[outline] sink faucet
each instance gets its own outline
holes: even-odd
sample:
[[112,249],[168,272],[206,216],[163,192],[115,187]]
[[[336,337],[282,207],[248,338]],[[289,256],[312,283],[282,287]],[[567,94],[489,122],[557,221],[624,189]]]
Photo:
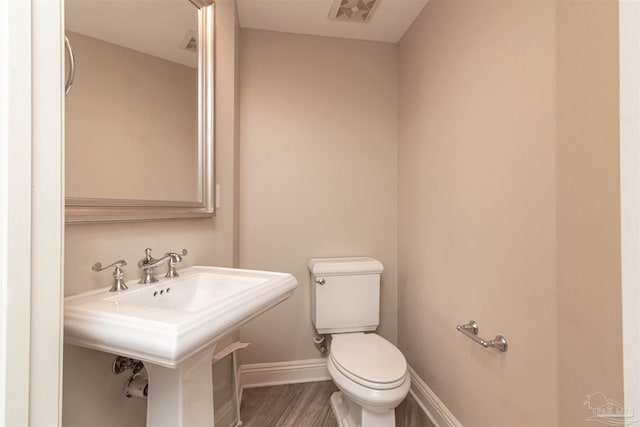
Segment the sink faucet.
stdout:
[[138,266],[143,270],[143,276],[139,283],[144,284],[154,283],[159,280],[155,277],[155,269],[166,262],[169,267],[165,277],[177,277],[176,264],[182,261],[182,256],[187,255],[187,250],[183,249],[182,254],[171,252],[166,253],[161,259],[154,259],[151,255],[152,250],[149,248],[145,248],[145,257],[138,262]]
[[143,270],[143,276],[139,283],[144,284],[154,283],[158,281],[154,273],[155,268],[165,263],[168,263],[171,258],[171,256],[166,255],[159,259],[155,259],[151,256],[152,248],[145,248],[145,257],[138,262],[138,266]]

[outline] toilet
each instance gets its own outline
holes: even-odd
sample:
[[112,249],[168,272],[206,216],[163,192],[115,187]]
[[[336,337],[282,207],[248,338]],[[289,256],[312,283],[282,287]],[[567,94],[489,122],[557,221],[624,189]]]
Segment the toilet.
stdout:
[[379,324],[380,278],[384,266],[374,258],[359,257],[355,258],[333,258],[311,259],[307,265],[310,273],[312,322],[318,333],[331,335],[327,365],[330,374],[339,391],[331,395],[331,405],[340,427],[395,427],[395,409],[404,399],[409,391],[410,380],[404,355],[392,344],[374,332]]

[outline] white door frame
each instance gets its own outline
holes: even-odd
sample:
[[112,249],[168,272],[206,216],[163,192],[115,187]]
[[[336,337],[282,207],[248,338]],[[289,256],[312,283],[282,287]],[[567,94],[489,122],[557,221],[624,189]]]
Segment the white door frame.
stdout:
[[61,424],[62,372],[63,242],[64,235],[63,172],[63,103],[62,86],[64,62],[62,37],[63,33],[63,4],[58,0],[0,0],[0,425],[15,426],[55,426]]
[[620,159],[621,207],[621,235],[623,338],[624,387],[625,408],[634,410],[636,414],[640,414],[640,0],[623,0],[619,2],[620,60]]
[[29,19],[31,14],[31,3],[10,1],[0,3],[1,52],[0,63],[1,88],[0,123],[0,237],[0,309],[2,313],[1,329],[2,345],[0,383],[4,386],[0,393],[2,397],[0,404],[0,424],[9,426],[28,425],[29,415],[29,366],[30,350],[30,240],[30,220],[20,220],[30,218],[31,202],[30,192],[31,180],[31,60],[31,42],[30,25],[24,27],[23,23]]

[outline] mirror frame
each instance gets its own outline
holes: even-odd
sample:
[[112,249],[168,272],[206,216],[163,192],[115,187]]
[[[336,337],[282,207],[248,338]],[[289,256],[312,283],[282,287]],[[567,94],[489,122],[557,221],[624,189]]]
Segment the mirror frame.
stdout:
[[65,198],[65,220],[66,224],[79,223],[93,223],[166,219],[211,217],[215,214],[214,197],[214,54],[214,31],[215,25],[214,5],[205,0],[199,4],[192,2],[198,9],[198,155],[198,177],[197,200],[193,202],[176,201],[93,198]]

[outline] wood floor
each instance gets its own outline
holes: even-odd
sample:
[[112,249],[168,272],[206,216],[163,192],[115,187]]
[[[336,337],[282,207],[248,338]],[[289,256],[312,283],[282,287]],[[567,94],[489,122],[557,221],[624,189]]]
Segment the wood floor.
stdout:
[[241,418],[244,427],[338,427],[330,406],[330,395],[337,390],[331,381],[318,382],[299,384],[292,384],[268,387],[245,389],[243,393],[241,407]]
[[[319,382],[246,389],[243,393],[241,408],[241,418],[244,427],[337,427],[338,425],[331,410],[330,401],[331,394],[337,390],[332,381]],[[430,422],[410,396],[396,409],[396,427],[433,427]]]

